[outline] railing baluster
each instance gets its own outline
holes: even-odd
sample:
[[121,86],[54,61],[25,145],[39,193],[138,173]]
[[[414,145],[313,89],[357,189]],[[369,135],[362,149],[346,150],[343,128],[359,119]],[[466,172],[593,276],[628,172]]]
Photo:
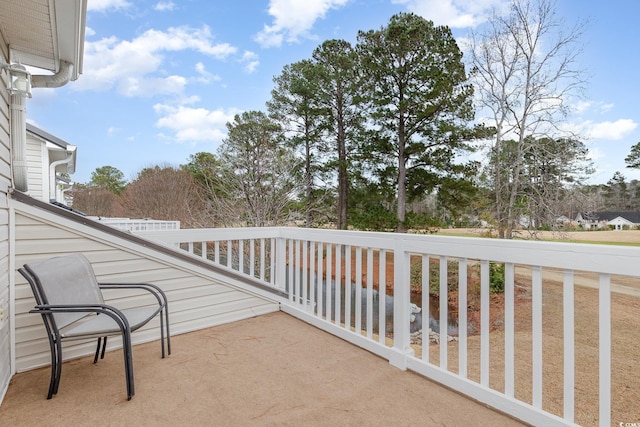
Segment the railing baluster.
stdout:
[[379,259],[379,286],[378,290],[379,294],[379,302],[378,307],[379,323],[378,327],[379,343],[384,345],[386,342],[386,251],[383,249],[379,249],[378,253]]
[[269,260],[270,270],[269,274],[270,278],[270,282],[272,285],[276,285],[276,281],[278,276],[277,268],[281,268],[276,266],[276,260],[279,260],[280,264],[284,263],[284,258],[280,258],[280,254],[278,252],[278,242],[282,239],[270,238],[270,258]]
[[607,426],[611,425],[611,296],[610,289],[611,285],[610,278],[610,274],[600,274],[599,283],[599,402],[599,422],[600,426]]
[[330,322],[331,320],[332,302],[332,260],[332,244],[328,242],[327,246],[326,253],[325,261],[326,259],[326,278],[325,285],[326,299],[325,304],[326,320]]
[[245,274],[244,255],[244,239],[239,239],[238,242],[238,271],[243,274]]
[[302,299],[302,303],[305,309],[308,308],[308,297],[309,275],[310,275],[309,270],[308,248],[310,243],[307,241],[303,241],[302,246]]
[[542,367],[543,363],[542,356],[543,356],[542,349],[542,268],[538,266],[531,267],[532,273],[532,365],[532,405],[540,409],[542,406]]
[[342,302],[341,300],[342,296],[342,254],[343,246],[340,244],[336,244],[335,255],[336,262],[335,263],[335,306],[334,310],[335,324],[340,326],[341,322],[341,314],[342,310],[341,306]]
[[260,280],[264,281],[265,279],[265,239],[263,238],[261,239],[260,240],[260,258],[259,256],[260,262]]
[[318,242],[317,259],[317,292],[317,305],[318,309],[317,312],[319,317],[322,318],[324,313],[324,281],[323,266],[324,250],[322,242]]
[[318,285],[316,277],[315,260],[315,242],[310,242],[309,264],[309,275],[310,279],[309,292],[309,301],[311,312],[313,313],[315,309],[315,300],[316,290],[318,289]]
[[439,315],[440,349],[440,368],[444,370],[448,370],[448,259],[445,255],[440,257],[439,280]]
[[301,266],[301,241],[296,239],[296,245],[295,254],[296,252],[295,269],[296,273],[295,286],[296,291],[297,301],[300,305],[304,304],[304,300],[302,298],[302,276],[304,272]]
[[195,253],[194,252],[194,243],[192,242],[188,242],[188,252],[191,254]]
[[250,244],[250,251],[249,270],[249,274],[251,277],[255,277],[255,238],[254,240],[253,238],[249,240]]
[[220,242],[216,240],[214,243],[214,262],[217,264],[221,263],[220,262]]
[[[287,261],[286,254],[286,239],[281,237],[272,240],[272,254],[275,253],[275,258],[273,255],[271,260],[273,271],[275,271],[275,276],[272,283],[277,286],[281,288],[285,288],[286,278],[286,273],[287,275],[286,266]],[[275,252],[273,252],[274,246],[275,243]]]
[[367,309],[366,326],[366,330],[367,338],[372,339],[373,337],[373,248],[369,247],[367,250],[367,273],[366,296],[366,305]]
[[481,315],[481,347],[480,352],[481,356],[480,365],[480,382],[482,386],[489,387],[489,370],[490,362],[489,358],[490,352],[489,321],[489,278],[490,264],[488,260],[481,260],[480,264],[481,272]]
[[357,334],[361,334],[362,308],[362,300],[361,302],[362,294],[362,249],[359,245],[356,249],[356,274],[355,281],[356,279],[355,294],[355,331]]
[[353,284],[351,278],[351,273],[352,269],[351,265],[352,257],[352,245],[346,245],[345,248],[345,311],[345,326],[346,330],[350,331],[351,327],[351,310],[352,296]]
[[459,353],[458,367],[459,375],[464,378],[467,378],[467,303],[467,258],[462,258],[458,260],[459,281],[458,286],[458,355]]
[[505,302],[504,310],[505,346],[505,394],[513,398],[515,391],[515,314],[514,309],[515,271],[515,267],[513,263],[507,263],[505,266],[504,298]]
[[563,276],[563,334],[564,344],[563,348],[564,360],[564,379],[563,410],[564,419],[570,423],[574,423],[575,399],[575,360],[574,299],[574,283],[572,270],[565,270]]
[[292,239],[287,239],[287,249],[288,263],[287,270],[288,278],[289,300],[294,302],[295,298],[294,267],[293,262],[294,258],[293,241]]
[[422,356],[422,360],[429,363],[429,354],[430,336],[429,332],[430,328],[430,309],[429,305],[430,295],[430,274],[429,255],[423,253],[422,258],[422,264],[421,268],[422,276]]
[[206,241],[202,241],[201,244],[201,257],[205,259],[207,259],[207,243]]
[[231,268],[232,266],[232,259],[233,255],[232,246],[232,242],[231,240],[227,240],[227,263],[227,267]]

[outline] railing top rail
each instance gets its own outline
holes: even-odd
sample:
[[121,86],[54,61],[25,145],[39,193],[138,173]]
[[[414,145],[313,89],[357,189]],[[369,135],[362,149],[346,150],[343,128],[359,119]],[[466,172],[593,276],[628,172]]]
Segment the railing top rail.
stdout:
[[465,237],[355,231],[285,227],[259,227],[248,228],[191,229],[135,232],[140,235],[150,239],[173,243],[205,241],[271,238],[282,238],[392,250],[400,248],[408,253],[440,255],[460,258],[481,259],[493,261],[574,270],[634,276],[640,276],[640,247],[554,242],[488,239]]

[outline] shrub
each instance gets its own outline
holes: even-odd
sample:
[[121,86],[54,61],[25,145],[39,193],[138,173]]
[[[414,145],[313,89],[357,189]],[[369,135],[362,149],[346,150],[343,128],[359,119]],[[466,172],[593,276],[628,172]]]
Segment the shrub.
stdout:
[[504,263],[499,263],[491,262],[489,268],[489,280],[490,292],[497,293],[504,292],[505,284],[505,267]]

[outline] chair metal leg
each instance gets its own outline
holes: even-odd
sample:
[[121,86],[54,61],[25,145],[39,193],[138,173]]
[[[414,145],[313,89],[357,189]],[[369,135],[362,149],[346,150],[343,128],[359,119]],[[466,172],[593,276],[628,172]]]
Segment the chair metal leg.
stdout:
[[165,358],[165,350],[164,331],[165,333],[164,327],[163,314],[161,310],[160,315],[160,321],[161,341],[161,354],[162,358]]
[[131,337],[128,329],[123,331],[122,337],[123,343],[123,348],[125,371],[126,382],[127,390],[127,400],[132,400],[131,399],[135,393],[134,378],[133,369],[132,350]]
[[107,339],[108,337],[104,336],[106,337],[100,337],[99,336],[93,364],[97,363],[98,359],[99,356],[101,360],[105,358],[104,357],[106,349]]
[[56,367],[55,384],[53,390],[53,394],[57,394],[59,386],[61,376],[62,360],[62,349],[61,340],[59,337],[56,341],[56,349],[57,347],[56,356]]
[[170,355],[171,353],[170,339],[169,322],[168,313],[168,309],[165,305],[165,307],[160,313],[160,319],[161,341],[161,352],[162,358],[165,358],[165,337],[166,335],[166,340],[167,354]]
[[99,355],[102,341],[102,337],[99,337],[97,341],[97,345],[96,349],[93,363],[96,364],[98,360]]
[[56,388],[57,368],[58,361],[57,350],[57,346],[52,337],[49,337],[51,357],[51,370],[50,383],[48,392],[47,399],[51,399],[53,395]]
[[[168,306],[166,304],[164,309],[166,320],[166,330],[167,348],[167,352],[170,356],[171,352],[170,338],[169,321]],[[162,317],[162,312],[161,315]]]
[[106,337],[103,337],[103,343],[101,352],[100,359],[104,359],[106,349],[107,341],[108,336],[104,336]]

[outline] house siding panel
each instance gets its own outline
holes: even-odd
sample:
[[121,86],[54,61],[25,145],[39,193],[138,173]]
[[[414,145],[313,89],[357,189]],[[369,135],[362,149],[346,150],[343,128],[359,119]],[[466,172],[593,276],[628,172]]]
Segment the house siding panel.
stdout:
[[[9,107],[9,95],[6,89],[7,75],[4,71],[0,73],[0,309],[4,313],[0,322],[0,402],[4,395],[12,375],[12,365],[11,324],[10,320],[11,316],[11,286],[8,273],[10,260],[9,253],[9,234],[8,189],[11,185],[10,178],[10,166]],[[0,60],[8,63],[8,46],[0,31]]]
[[44,178],[43,177],[43,157],[42,148],[44,144],[32,137],[28,137],[27,141],[26,158],[28,170],[27,176],[28,184],[28,194],[37,199],[47,201],[44,196],[43,187]]
[[[166,292],[169,301],[172,335],[188,332],[279,310],[278,304],[229,285],[213,273],[191,270],[187,264],[126,241],[121,241],[115,236],[102,235],[85,226],[62,219],[58,223],[54,214],[40,215],[35,208],[15,202],[16,242],[16,266],[32,261],[73,252],[83,252],[92,264],[99,281],[153,282]],[[22,277],[16,276],[16,365],[18,372],[49,364],[49,348],[40,317],[28,313],[35,303],[28,285]],[[142,293],[134,291],[105,291],[107,301],[124,308],[148,304],[152,301]],[[65,342],[63,356],[67,359],[93,354],[95,347],[95,341]],[[159,339],[159,323],[157,320],[134,334],[134,344]],[[109,349],[120,347],[119,339],[112,339]]]

